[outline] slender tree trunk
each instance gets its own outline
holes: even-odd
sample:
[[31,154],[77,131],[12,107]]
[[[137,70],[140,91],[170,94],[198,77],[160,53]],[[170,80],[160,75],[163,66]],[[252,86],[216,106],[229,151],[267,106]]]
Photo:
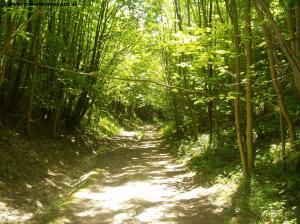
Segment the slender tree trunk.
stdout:
[[240,155],[244,177],[247,177],[248,170],[247,163],[247,156],[245,147],[244,147],[242,127],[241,104],[240,95],[241,97],[241,77],[240,79],[241,73],[241,35],[239,26],[239,22],[237,9],[236,4],[236,0],[230,0],[230,2],[226,1],[227,9],[229,12],[230,17],[234,32],[235,57],[234,62],[235,60],[235,89],[236,95],[234,101],[234,109],[235,123],[237,139]]
[[246,123],[246,136],[247,154],[248,172],[251,177],[251,174],[254,163],[254,157],[253,134],[253,111],[252,94],[253,96],[252,89],[252,81],[253,59],[252,39],[251,22],[251,7],[250,0],[245,0],[245,35],[246,59],[247,63],[246,72],[246,112],[247,116]]
[[217,100],[215,100],[213,101],[214,109],[214,128],[216,136],[217,142],[220,142],[221,139],[220,126],[219,116],[217,108]]
[[[188,105],[189,111],[191,117],[192,123],[192,134],[194,138],[194,140],[197,140],[199,134],[198,127],[198,119],[197,114],[195,110],[195,107],[189,93],[186,93],[186,100]],[[191,8],[190,0],[187,0],[187,4],[186,5],[187,11],[188,27],[191,27],[191,19],[190,6]],[[184,89],[185,87],[187,89],[191,87],[188,85],[187,76],[187,72],[184,68],[183,70],[184,82]],[[193,59],[193,57],[192,56],[182,55],[182,56],[185,60],[186,61],[192,61]]]
[[218,13],[220,21],[222,22],[220,23],[224,23],[224,22],[221,11],[219,5],[219,0],[216,0],[217,13]]
[[61,114],[62,109],[64,104],[65,96],[65,92],[63,84],[61,87],[61,91],[60,94],[58,107],[56,108],[53,114],[52,131],[52,137],[55,138],[57,137],[57,129],[59,122],[59,118]]
[[[209,144],[210,146],[213,142],[213,108],[214,106],[213,101],[214,100],[210,99],[208,103],[207,109],[208,111],[208,115],[209,133]],[[210,65],[208,65],[208,79],[211,80],[212,78],[213,71],[213,67],[210,63]],[[213,85],[209,84],[208,89],[208,93],[210,96],[211,98],[212,93],[212,86]]]
[[293,16],[294,18],[293,14],[294,10],[293,11],[293,6],[292,2],[290,3],[288,3],[287,10],[287,25],[289,36],[291,49],[295,50],[295,32],[294,27],[295,27]]
[[38,68],[38,62],[40,50],[40,31],[42,19],[40,14],[37,18],[35,27],[33,45],[33,57],[34,63],[32,66],[32,71],[30,72],[29,79],[29,92],[27,108],[26,131],[27,135],[30,135],[31,127],[32,114],[35,85]]
[[198,22],[197,24],[200,29],[202,26],[202,18],[201,11],[200,0],[194,0],[195,4],[197,7]]
[[282,145],[281,148],[281,159],[283,160],[285,159],[286,149],[286,133],[284,125],[284,120],[282,114],[282,113],[283,112],[279,111],[280,122],[281,138]]
[[201,6],[203,18],[203,23],[204,27],[208,27],[209,23],[207,14],[206,5],[204,1],[203,0],[199,0],[201,1]]
[[254,5],[257,12],[262,14],[264,18],[264,21],[266,18],[268,22],[266,25],[269,33],[270,31],[277,42],[278,42],[280,47],[287,59],[293,71],[293,75],[295,86],[298,92],[300,93],[300,61],[297,56],[295,52],[293,50],[289,45],[278,26],[277,25],[272,14],[270,10],[263,0],[253,0]]
[[296,0],[295,3],[295,24],[296,30],[295,28],[296,34],[295,47],[295,51],[299,59],[300,57],[300,1],[298,0]]
[[[279,103],[280,111],[287,123],[290,133],[291,144],[293,148],[295,147],[296,137],[296,132],[294,124],[292,119],[289,113],[286,108],[286,104],[283,96],[281,92],[281,89],[280,84],[277,78],[276,64],[274,51],[273,50],[272,46],[270,33],[269,33],[265,24],[263,24],[263,31],[266,43],[266,47],[268,56],[270,72],[271,72],[273,86],[275,91],[278,98]],[[263,17],[261,13],[259,13],[259,18]]]

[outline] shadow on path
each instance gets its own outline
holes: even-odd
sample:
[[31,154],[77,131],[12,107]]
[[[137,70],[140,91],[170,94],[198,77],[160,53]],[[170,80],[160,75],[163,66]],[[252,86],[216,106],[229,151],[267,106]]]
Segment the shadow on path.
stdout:
[[185,166],[176,162],[175,159],[170,152],[166,143],[158,137],[152,126],[148,126],[143,140],[137,141],[132,138],[134,134],[133,132],[127,132],[115,139],[117,150],[103,155],[94,161],[98,164],[98,169],[105,170],[101,177],[92,181],[84,188],[74,193],[71,200],[65,207],[60,218],[51,223],[86,223],[90,224],[107,223],[187,223],[223,223],[226,218],[228,204],[219,197],[219,193],[226,190],[224,186],[220,184],[213,185],[209,187],[205,187],[201,186],[201,180],[193,173],[187,171]]

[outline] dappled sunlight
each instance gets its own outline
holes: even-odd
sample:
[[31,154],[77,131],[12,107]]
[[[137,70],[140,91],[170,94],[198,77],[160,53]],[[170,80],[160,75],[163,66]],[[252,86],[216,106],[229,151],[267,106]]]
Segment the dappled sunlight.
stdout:
[[[150,222],[148,223],[158,222],[166,218],[176,220],[176,217],[180,217],[185,216],[185,212],[191,209],[196,209],[207,206],[209,204],[213,204],[214,200],[213,194],[214,194],[218,191],[219,187],[218,185],[207,188],[196,186],[192,189],[188,191],[181,190],[181,189],[168,184],[176,182],[178,184],[186,177],[192,177],[188,174],[186,175],[179,175],[178,177],[166,178],[161,177],[159,181],[144,182],[142,181],[132,181],[120,186],[113,187],[109,186],[104,187],[100,186],[92,186],[93,189],[84,189],[73,195],[80,209],[73,211],[73,215],[79,217],[107,217],[107,223],[122,223],[128,220],[134,220],[138,222]],[[217,205],[209,211],[212,214],[222,212],[224,208],[223,206],[225,202]],[[187,206],[185,207],[180,206],[183,202]],[[198,204],[193,204],[196,200]]]
[[148,149],[155,148],[157,147],[157,143],[147,142],[143,142],[138,145],[131,147],[131,149]]
[[205,195],[210,194],[205,190],[207,189],[199,187],[197,188],[196,188],[190,191],[184,192],[178,194],[173,198],[176,200],[187,200],[192,199],[198,197],[202,195]]
[[27,213],[23,211],[20,211],[10,207],[4,202],[0,201],[0,223],[18,223],[25,222],[32,218],[33,216],[33,214],[31,213]]
[[122,137],[134,137],[138,134],[134,131],[124,131],[120,133],[119,136]]
[[135,217],[141,222],[146,222],[151,223],[160,221],[162,218],[166,217],[171,218],[175,218],[177,214],[173,213],[167,213],[172,207],[172,205],[170,205],[166,204],[168,205],[163,205],[156,207],[148,208],[146,209],[140,214]]
[[176,192],[172,189],[168,189],[163,185],[157,185],[146,182],[130,182],[124,185],[116,187],[105,187],[96,193],[88,190],[81,191],[73,195],[77,198],[90,200],[89,204],[90,203],[94,203],[98,204],[100,200],[100,203],[103,209],[108,210],[118,210],[123,208],[127,206],[130,200],[138,200],[140,199],[149,202],[158,202],[163,201],[167,197],[175,196]]
[[164,147],[163,142],[153,142],[154,137],[148,134],[148,139],[139,142],[127,143],[128,150],[122,150],[118,152],[112,152],[105,157],[99,160],[99,168],[101,171],[101,164],[104,168],[103,174],[103,178],[95,179],[87,186],[73,194],[71,202],[66,208],[64,212],[65,217],[72,223],[79,223],[83,220],[87,223],[104,223],[198,223],[201,219],[209,222],[207,223],[221,223],[223,213],[229,202],[228,198],[220,196],[220,194],[230,190],[223,187],[221,183],[205,187],[201,186],[201,181],[194,172],[188,172],[186,168],[183,164],[176,163],[174,157]]
[[83,175],[79,178],[79,182],[83,182],[85,181],[92,176],[99,175],[102,171],[101,169],[97,169],[92,171],[91,171]]

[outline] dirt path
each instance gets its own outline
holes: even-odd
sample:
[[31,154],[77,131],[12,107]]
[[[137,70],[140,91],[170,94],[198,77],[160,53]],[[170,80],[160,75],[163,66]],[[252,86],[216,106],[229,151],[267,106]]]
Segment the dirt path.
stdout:
[[201,181],[192,173],[188,172],[182,164],[177,163],[171,154],[166,143],[159,139],[155,131],[148,127],[143,140],[137,141],[132,138],[135,132],[124,132],[123,135],[115,139],[118,145],[116,150],[98,158],[96,163],[100,165],[97,170],[101,169],[104,173],[88,183],[84,188],[74,193],[71,202],[69,202],[59,218],[51,223],[82,223],[95,224],[118,223],[122,224],[127,223],[186,223],[190,224],[195,223],[212,223],[214,224],[223,223],[226,216],[226,204],[219,193],[226,190],[219,184],[208,187],[201,186]]

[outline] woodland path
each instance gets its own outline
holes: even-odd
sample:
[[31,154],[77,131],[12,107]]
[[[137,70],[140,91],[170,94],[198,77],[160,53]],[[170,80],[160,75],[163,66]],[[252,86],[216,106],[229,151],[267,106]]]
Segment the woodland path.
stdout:
[[73,223],[102,224],[111,223],[115,224],[134,223],[185,223],[190,224],[195,223],[199,224],[212,223],[214,224],[223,223],[226,216],[226,208],[227,206],[219,196],[220,191],[224,191],[221,185],[201,186],[201,179],[193,173],[189,172],[183,164],[177,162],[175,158],[171,153],[166,143],[160,138],[155,130],[150,126],[146,127],[145,134],[142,140],[134,140],[135,132],[125,132],[113,140],[117,143],[117,149],[104,155],[96,159],[102,174],[92,180],[83,188],[73,194],[72,199],[63,210],[60,217],[55,221],[50,223]]

